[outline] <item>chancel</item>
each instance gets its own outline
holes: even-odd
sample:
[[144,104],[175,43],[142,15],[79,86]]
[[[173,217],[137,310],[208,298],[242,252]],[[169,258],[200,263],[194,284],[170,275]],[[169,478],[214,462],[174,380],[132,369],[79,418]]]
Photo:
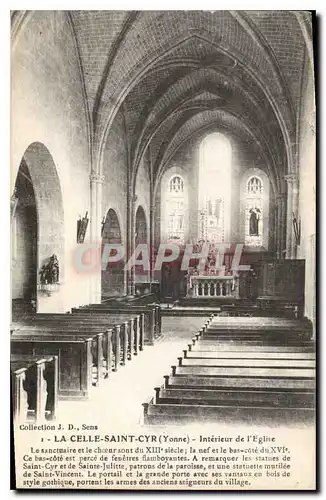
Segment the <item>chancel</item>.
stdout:
[[190,421],[283,421],[289,426],[296,420],[310,422],[314,419],[316,308],[316,212],[314,67],[311,12],[302,11],[39,11],[12,11],[11,94],[11,142],[12,314],[11,339],[14,419],[42,421],[68,413],[74,421],[101,413],[108,422],[157,424]]

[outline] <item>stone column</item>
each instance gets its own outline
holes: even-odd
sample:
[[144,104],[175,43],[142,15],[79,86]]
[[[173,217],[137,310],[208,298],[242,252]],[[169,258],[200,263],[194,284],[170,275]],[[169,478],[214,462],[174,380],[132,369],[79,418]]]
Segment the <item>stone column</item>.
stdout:
[[296,243],[293,228],[293,214],[297,219],[298,213],[298,175],[296,174],[289,174],[284,177],[287,182],[287,221],[286,228],[287,226],[286,239],[286,258],[290,259],[294,259],[296,254]]
[[[299,205],[299,176],[295,175],[293,180],[292,182],[293,186],[292,191],[293,189],[292,204],[292,211],[298,223],[299,223],[298,209]],[[294,229],[293,231],[292,246],[291,253],[291,257],[292,259],[296,259],[297,255],[297,247],[298,247],[294,232]],[[293,224],[292,227],[293,229]]]
[[101,222],[102,216],[102,185],[105,177],[97,173],[90,173],[90,180],[91,201],[90,220],[90,240],[97,248],[92,257],[98,259],[98,261],[94,267],[94,271],[92,271],[90,286],[90,303],[101,303]]
[[155,221],[156,205],[152,204],[150,208],[150,232],[149,243],[150,249],[149,247],[150,257],[150,273],[149,278],[151,284],[154,280],[155,278],[154,265],[155,263],[153,259],[154,255],[154,241]]
[[[135,243],[136,243],[135,239],[136,231],[136,205],[138,197],[134,194],[132,198],[131,214],[132,218],[131,223],[132,223],[131,230],[131,234],[132,238],[131,242],[132,246],[132,255],[134,252],[136,247]],[[134,266],[131,270],[131,295],[135,295],[135,268]]]
[[283,254],[284,246],[284,220],[285,198],[285,194],[279,194],[276,198],[276,250],[277,258],[280,259],[284,258],[284,252]]
[[[129,235],[128,242],[128,261],[133,254],[135,250],[135,218],[136,214],[135,207],[136,209],[137,196],[130,193],[130,202],[129,206],[130,208],[128,216]],[[127,272],[127,294],[131,296],[135,295],[135,271],[134,267]]]

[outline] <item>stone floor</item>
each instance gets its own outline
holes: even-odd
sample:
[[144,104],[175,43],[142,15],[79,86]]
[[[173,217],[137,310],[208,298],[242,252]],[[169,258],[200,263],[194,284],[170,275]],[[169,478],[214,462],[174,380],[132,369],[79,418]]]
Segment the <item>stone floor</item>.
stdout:
[[82,423],[93,422],[97,417],[105,421],[107,425],[114,425],[118,422],[121,427],[130,427],[142,423],[143,409],[141,405],[154,395],[154,387],[162,385],[164,381],[163,376],[171,372],[171,366],[176,364],[178,356],[182,355],[182,350],[185,349],[196,331],[202,327],[207,317],[163,317],[162,322],[162,329],[163,337],[153,346],[146,346],[140,354],[115,373],[112,373],[110,378],[102,381],[101,386],[93,389],[89,401],[59,401],[58,410],[58,421],[70,422],[74,423],[78,422]]

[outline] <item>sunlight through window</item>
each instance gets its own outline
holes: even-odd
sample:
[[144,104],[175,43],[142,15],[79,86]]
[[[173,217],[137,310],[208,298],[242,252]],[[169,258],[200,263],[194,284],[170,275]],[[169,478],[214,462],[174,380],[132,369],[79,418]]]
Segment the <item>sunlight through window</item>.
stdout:
[[199,211],[199,240],[203,240],[217,243],[227,241],[229,237],[230,225],[231,182],[232,152],[230,142],[225,136],[219,133],[214,133],[205,137],[200,146],[199,167],[199,201],[198,205]]

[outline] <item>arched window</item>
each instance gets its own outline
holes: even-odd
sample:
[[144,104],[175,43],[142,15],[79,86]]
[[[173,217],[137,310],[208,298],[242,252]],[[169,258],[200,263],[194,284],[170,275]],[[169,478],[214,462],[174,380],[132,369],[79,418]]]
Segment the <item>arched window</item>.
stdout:
[[263,246],[263,221],[264,217],[263,190],[263,184],[262,179],[255,175],[249,178],[246,184],[245,201],[245,215],[246,219],[245,224],[245,244],[249,246]]
[[262,194],[263,184],[261,180],[261,179],[256,176],[252,176],[248,181],[247,186],[247,191],[248,195],[257,196],[255,195],[260,195]]
[[121,243],[121,234],[119,221],[116,213],[112,208],[108,212],[106,217],[103,221],[102,234],[102,239],[103,243],[107,243],[112,244],[117,243]]
[[174,176],[173,176],[170,181],[170,189],[169,189],[171,193],[183,193],[184,187],[184,183],[182,178],[178,175]]
[[169,184],[169,192],[167,201],[168,217],[167,223],[168,225],[168,240],[176,240],[182,243],[184,242],[184,222],[185,214],[184,191],[184,182],[181,176],[175,175],[170,179]]
[[228,241],[230,233],[231,181],[232,153],[230,141],[223,135],[219,133],[214,133],[205,137],[200,146],[199,181],[198,206],[198,236],[199,240],[203,240],[217,243]]
[[240,188],[240,198],[241,202],[240,209],[240,216],[241,238],[245,245],[251,247],[261,247],[268,249],[270,236],[269,225],[269,203],[270,181],[265,172],[261,168],[254,167],[246,170],[242,177]]

